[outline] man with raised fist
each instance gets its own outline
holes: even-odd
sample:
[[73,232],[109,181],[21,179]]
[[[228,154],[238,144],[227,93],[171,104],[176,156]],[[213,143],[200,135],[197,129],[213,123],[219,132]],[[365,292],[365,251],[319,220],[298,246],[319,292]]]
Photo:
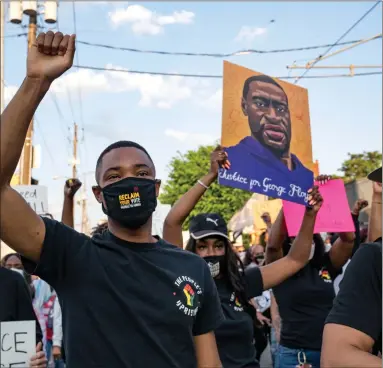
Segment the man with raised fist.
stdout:
[[156,178],[155,166],[147,151],[136,143],[128,141],[116,142],[105,149],[97,160],[94,193],[108,219],[108,230],[91,238],[62,223],[46,217],[39,217],[10,185],[10,181],[19,160],[31,118],[53,82],[72,66],[75,49],[75,37],[51,32],[39,35],[28,55],[27,74],[20,88],[1,116],[0,167],[0,238],[17,252],[36,264],[35,274],[50,284],[57,292],[63,310],[63,333],[68,367],[73,368],[150,368],[205,368],[222,367],[217,350],[214,332],[223,319],[218,295],[207,264],[203,259],[152,236],[152,215],[156,207],[161,181]]

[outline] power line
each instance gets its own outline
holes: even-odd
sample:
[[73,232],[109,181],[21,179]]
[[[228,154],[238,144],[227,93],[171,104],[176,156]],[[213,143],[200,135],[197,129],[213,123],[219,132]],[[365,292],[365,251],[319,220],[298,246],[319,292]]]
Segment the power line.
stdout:
[[[184,77],[203,78],[220,79],[224,77],[221,75],[194,74],[175,73],[159,72],[144,71],[132,70],[121,69],[115,68],[108,68],[91,66],[79,65],[75,65],[76,68],[83,69],[102,71],[115,72],[129,73],[134,74],[140,74],[157,75],[173,77]],[[328,78],[351,77],[353,77],[349,74],[341,74],[335,75],[323,75],[307,76],[302,78],[313,79]],[[365,73],[356,73],[352,76],[364,76],[381,75],[383,72],[367,72]],[[274,78],[281,79],[297,79],[293,76],[282,76]]]
[[[254,49],[240,50],[230,53],[205,53],[183,52],[170,51],[150,50],[139,49],[124,47],[113,46],[105,44],[94,43],[86,41],[82,41],[78,40],[77,43],[89,46],[97,47],[130,52],[152,54],[164,55],[183,56],[192,56],[207,57],[222,58],[241,55],[252,54],[261,54],[282,53],[298,51],[312,50],[321,48],[338,46],[354,44],[359,42],[363,40],[348,41],[340,43],[320,45],[304,47],[292,48],[284,49],[262,50]],[[381,36],[377,36],[375,39],[381,38]]]
[[359,23],[377,7],[382,1],[383,0],[379,0],[365,13],[340,37],[339,37],[337,41],[326,50],[324,54],[318,56],[310,66],[302,75],[295,80],[294,84],[297,84],[299,80],[306,76],[307,74],[312,68],[314,66],[335,47],[335,46],[340,45],[340,41],[350,33]]
[[25,36],[29,35],[26,33],[20,33],[18,34],[10,34],[2,36],[0,38],[13,38]]
[[[313,50],[327,47],[331,47],[331,49],[335,46],[342,46],[355,44],[364,40],[362,39],[342,42],[331,44],[327,44],[293,48],[264,50],[254,49],[248,49],[240,50],[230,53],[207,53],[185,52],[168,51],[139,49],[124,47],[113,46],[111,45],[94,43],[86,41],[76,40],[76,44],[82,44],[86,46],[105,48],[115,50],[138,53],[180,56],[191,56],[206,57],[223,58],[227,57],[251,54],[262,54],[283,53],[301,51]],[[5,38],[27,36],[27,33],[19,33],[21,34],[8,35],[2,36]],[[383,37],[379,35],[370,40],[376,40]],[[44,29],[47,27],[42,27],[40,28]]]

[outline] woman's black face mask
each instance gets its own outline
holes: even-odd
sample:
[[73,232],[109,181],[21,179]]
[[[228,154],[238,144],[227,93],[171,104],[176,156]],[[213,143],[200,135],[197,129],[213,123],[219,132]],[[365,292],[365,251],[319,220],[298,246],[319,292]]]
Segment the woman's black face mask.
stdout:
[[156,180],[143,178],[129,177],[108,185],[101,189],[105,201],[106,207],[102,206],[102,209],[105,214],[125,227],[131,229],[137,229],[144,225],[149,219],[152,214],[155,210],[157,205],[156,188]]

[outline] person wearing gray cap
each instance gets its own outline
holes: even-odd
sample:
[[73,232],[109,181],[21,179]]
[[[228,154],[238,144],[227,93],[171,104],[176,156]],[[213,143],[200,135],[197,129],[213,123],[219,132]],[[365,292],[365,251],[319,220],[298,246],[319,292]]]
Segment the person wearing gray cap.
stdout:
[[332,310],[328,316],[324,330],[321,362],[322,366],[327,368],[338,367],[382,367],[382,233],[382,169],[381,167],[368,175],[369,180],[373,181],[373,196],[369,228],[369,240],[374,242],[363,244],[356,253],[347,269]]

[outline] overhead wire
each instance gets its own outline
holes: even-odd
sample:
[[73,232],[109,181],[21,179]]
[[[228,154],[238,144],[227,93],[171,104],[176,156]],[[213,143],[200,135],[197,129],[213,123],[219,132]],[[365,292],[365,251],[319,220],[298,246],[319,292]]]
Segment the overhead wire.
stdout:
[[[284,53],[288,52],[301,51],[312,50],[321,48],[338,46],[354,44],[363,41],[361,40],[346,41],[341,43],[333,44],[329,44],[301,47],[281,49],[263,50],[255,49],[239,50],[234,52],[228,53],[211,53],[189,52],[166,51],[156,50],[149,50],[115,46],[104,44],[95,43],[86,41],[77,40],[77,43],[83,45],[97,47],[129,52],[151,54],[165,55],[180,56],[194,56],[205,57],[222,58],[241,55],[254,54],[261,54]],[[374,40],[378,39],[383,36],[379,35],[372,39]]]
[[302,75],[297,78],[296,79],[294,83],[295,84],[297,84],[299,80],[306,76],[313,67],[325,56],[336,46],[340,45],[340,41],[345,37],[362,21],[383,1],[379,0],[368,10],[345,32],[341,35],[334,44],[330,45],[328,49],[322,54],[317,57],[314,61],[314,62],[309,64],[311,65],[304,71]]
[[[220,79],[224,77],[221,75],[199,74],[172,73],[164,72],[143,71],[137,70],[130,70],[118,68],[110,68],[90,66],[80,65],[75,65],[76,68],[100,71],[116,72],[136,74],[140,74],[157,75],[173,77],[182,77],[203,78]],[[349,77],[358,76],[364,76],[379,75],[383,72],[367,72],[365,73],[354,73],[353,75],[347,74],[321,75],[309,76],[303,77],[308,79],[329,78]],[[276,77],[274,78],[281,79],[296,79],[296,77],[287,75],[288,76],[284,76]]]

